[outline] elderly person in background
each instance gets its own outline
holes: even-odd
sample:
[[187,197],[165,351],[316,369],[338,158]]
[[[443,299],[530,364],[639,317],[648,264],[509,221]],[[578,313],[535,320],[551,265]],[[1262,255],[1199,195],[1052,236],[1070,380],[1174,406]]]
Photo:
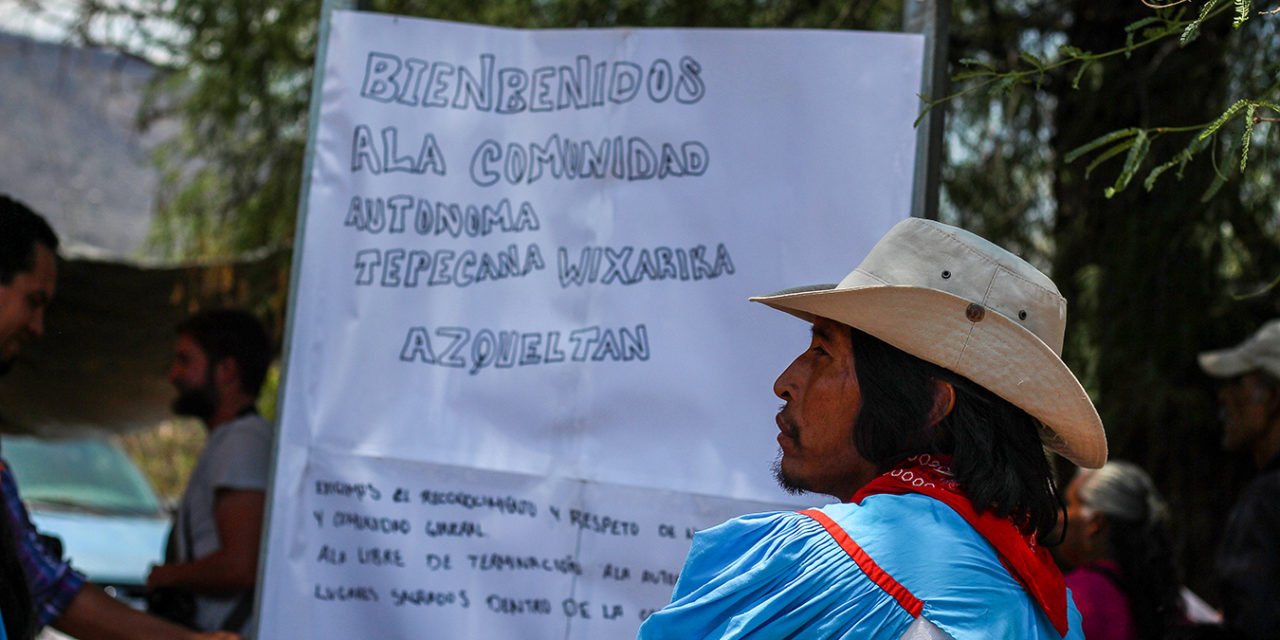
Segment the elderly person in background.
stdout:
[[1085,635],[1089,640],[1136,640],[1140,638],[1162,638],[1171,630],[1186,623],[1168,523],[1168,509],[1149,477],[1141,468],[1129,462],[1113,461],[1097,470],[1081,470],[1069,484],[1066,495],[1068,525],[1062,544],[1053,549],[1054,555],[1067,572],[1065,580],[1082,615]]

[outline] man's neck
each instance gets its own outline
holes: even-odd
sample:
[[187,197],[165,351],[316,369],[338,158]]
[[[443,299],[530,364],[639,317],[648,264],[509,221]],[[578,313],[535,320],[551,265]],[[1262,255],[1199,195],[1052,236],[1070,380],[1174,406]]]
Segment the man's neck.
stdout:
[[243,414],[246,410],[251,409],[254,405],[254,400],[242,397],[233,402],[221,402],[206,422],[207,431],[212,432],[219,427],[234,420]]

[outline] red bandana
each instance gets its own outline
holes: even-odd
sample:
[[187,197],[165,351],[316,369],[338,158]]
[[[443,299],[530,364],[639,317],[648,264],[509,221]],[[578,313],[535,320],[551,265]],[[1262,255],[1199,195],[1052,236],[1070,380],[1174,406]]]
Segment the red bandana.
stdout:
[[994,547],[1002,563],[1046,613],[1056,630],[1065,637],[1068,630],[1066,591],[1062,574],[1052,559],[1048,550],[1037,543],[1034,536],[1024,535],[1011,519],[999,517],[990,512],[978,513],[954,479],[950,456],[923,454],[909,458],[892,471],[879,476],[860,489],[852,498],[852,502],[859,503],[869,495],[884,494],[900,495],[910,493],[923,494],[947,504]]

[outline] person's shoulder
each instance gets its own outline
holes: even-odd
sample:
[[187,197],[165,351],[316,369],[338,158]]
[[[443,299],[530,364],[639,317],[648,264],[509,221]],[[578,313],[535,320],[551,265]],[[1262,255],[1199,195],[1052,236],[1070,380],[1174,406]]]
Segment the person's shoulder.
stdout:
[[251,415],[242,417],[222,425],[211,435],[201,456],[206,465],[202,476],[215,487],[260,489],[265,487],[273,448],[273,435],[269,424],[259,416]]
[[240,417],[228,424],[228,426],[233,427],[240,431],[259,433],[270,435],[272,428],[271,422],[261,415],[257,413],[253,413]]
[[1235,510],[1257,511],[1262,510],[1273,512],[1280,511],[1280,469],[1273,469],[1264,472],[1255,477],[1244,486],[1236,500]]
[[1275,493],[1275,489],[1280,488],[1280,468],[1271,468],[1258,474],[1253,480],[1248,483],[1246,490],[1253,491],[1260,493],[1265,492],[1271,492],[1270,497],[1276,500],[1280,500],[1280,494]]
[[774,563],[788,570],[811,563],[820,564],[855,562],[863,570],[904,576],[909,582],[931,582],[926,577],[934,574],[941,565],[986,571],[999,563],[990,545],[957,514],[942,502],[918,494],[898,495],[883,494],[869,497],[860,503],[837,503],[799,511],[759,513],[735,518],[696,535],[690,557],[716,558],[715,565],[742,563],[762,567]]
[[693,543],[694,547],[716,545],[726,542],[732,543],[732,547],[742,549],[747,546],[761,541],[786,539],[801,540],[820,531],[811,518],[795,511],[775,511],[771,512],[753,513],[735,517],[714,526],[697,532],[694,536]]
[[682,580],[686,577],[704,581],[711,574],[733,573],[792,572],[812,560],[826,557],[833,552],[831,538],[820,523],[813,518],[795,511],[776,511],[739,516],[707,529],[697,532],[694,536]]
[[[867,497],[859,504],[842,504],[823,507],[820,512],[840,529],[832,533],[838,537],[842,531],[868,556],[889,573],[902,576],[903,583],[934,583],[929,577],[944,569],[953,574],[971,572],[989,574],[991,566],[999,566],[999,561],[991,545],[957,513],[943,502],[920,494],[878,494]],[[998,581],[1004,586],[1018,586],[1012,579],[1003,580]]]
[[[982,539],[964,520],[961,516],[943,502],[921,494],[877,494],[864,498],[861,503],[847,503],[828,505],[822,508],[821,512],[856,538],[875,538],[881,535],[887,535],[896,540],[905,533],[909,533],[932,536],[935,540],[957,538],[975,541]],[[920,551],[925,552],[931,549],[922,547]]]
[[734,547],[741,548],[748,544],[763,544],[774,549],[780,549],[782,545],[812,545],[815,538],[825,543],[841,537],[841,533],[850,531],[859,524],[881,523],[886,510],[878,506],[869,510],[857,503],[833,503],[828,505],[795,511],[776,511],[747,514],[733,518],[696,534],[694,540],[694,546],[732,541]]
[[841,638],[899,637],[912,619],[909,613],[893,605],[893,599],[857,568],[819,519],[801,512],[781,511],[740,516],[696,534],[686,562],[680,573],[671,604],[649,618],[641,632],[641,638],[737,637],[818,637]]
[[217,438],[210,438],[210,444],[228,448],[258,447],[265,446],[269,447],[273,436],[271,425],[268,421],[256,414],[238,418],[219,427]]
[[1079,568],[1064,575],[1064,582],[1075,598],[1078,604],[1083,606],[1082,602],[1088,600],[1111,600],[1124,593],[1116,583],[1099,569],[1087,568]]

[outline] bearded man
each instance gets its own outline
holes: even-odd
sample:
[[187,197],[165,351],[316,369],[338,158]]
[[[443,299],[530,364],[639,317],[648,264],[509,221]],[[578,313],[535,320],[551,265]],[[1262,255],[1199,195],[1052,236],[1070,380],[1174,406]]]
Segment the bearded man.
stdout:
[[146,581],[152,590],[180,590],[194,594],[194,613],[180,621],[202,630],[228,630],[244,633],[250,626],[257,570],[273,436],[271,425],[256,412],[256,401],[271,361],[271,341],[261,322],[249,313],[236,310],[210,310],[192,317],[178,326],[172,365],[168,375],[178,394],[172,405],[176,414],[201,419],[209,437],[194,468],[175,518],[165,564],[154,568]]

